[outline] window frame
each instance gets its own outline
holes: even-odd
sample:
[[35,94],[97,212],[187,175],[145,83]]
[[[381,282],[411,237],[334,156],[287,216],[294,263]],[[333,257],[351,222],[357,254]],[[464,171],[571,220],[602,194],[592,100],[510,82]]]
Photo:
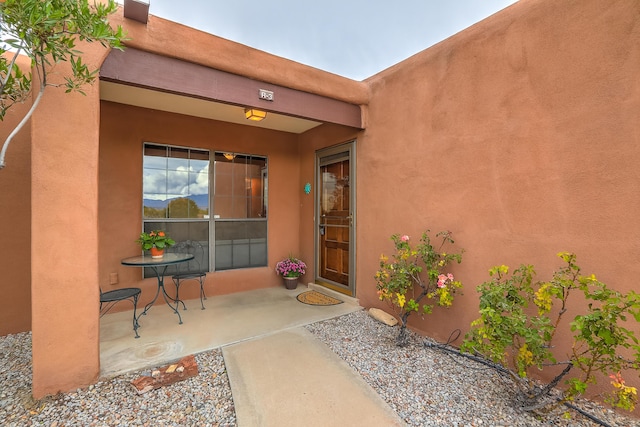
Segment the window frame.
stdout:
[[[208,250],[208,265],[207,272],[237,270],[242,269],[268,267],[268,179],[269,159],[267,155],[240,153],[230,153],[225,151],[160,143],[149,141],[142,141],[142,207],[141,211],[142,225],[142,231],[151,224],[184,223],[206,223],[208,228],[207,242]],[[167,217],[170,213],[165,210],[165,217],[145,217],[145,196],[152,193],[146,193],[145,182],[146,170],[145,161],[148,146],[166,149],[164,159],[171,159],[171,149],[188,153],[192,150],[201,153],[207,153],[207,159],[208,175],[207,179],[208,213],[201,217],[191,217],[175,218]],[[235,217],[231,216],[223,218],[216,214],[216,182],[218,169],[216,165],[217,158],[226,154],[232,155],[231,164],[238,157],[242,157],[248,162],[244,165],[252,165],[254,160],[264,163],[260,166],[259,175],[252,176],[247,166],[244,173],[244,181],[252,185],[246,189],[251,191],[249,196],[245,196],[247,205],[246,217]],[[251,222],[264,222],[264,227],[254,227],[253,233],[258,233],[258,237],[246,237],[247,242],[241,244],[248,246],[247,262],[239,266],[235,266],[223,267],[216,262],[218,245],[216,238],[216,231],[219,225],[226,223],[238,223],[240,228],[249,227]],[[260,178],[259,197],[253,195],[253,180]],[[252,251],[254,247],[261,262],[257,263],[252,262]],[[255,218],[256,207],[252,204],[257,200],[261,201],[260,213]],[[170,168],[170,161],[166,160],[164,167],[168,179]],[[243,239],[231,239],[231,245],[234,252],[235,240]],[[238,196],[231,194],[229,199],[233,202],[233,198]],[[264,239],[264,243],[260,247],[260,239]],[[150,277],[147,272],[143,277]],[[169,192],[165,200],[169,200]],[[191,159],[190,154],[185,159]]]
[[[265,155],[223,151],[219,150],[212,150],[213,156],[212,174],[213,195],[211,198],[211,217],[212,221],[211,232],[212,233],[211,240],[214,247],[211,261],[215,271],[222,271],[235,270],[247,268],[255,268],[268,267],[268,180],[269,158]],[[256,159],[264,163],[259,171],[260,183],[260,192],[262,203],[261,214],[257,217],[248,215],[245,217],[220,217],[216,210],[216,201],[219,200],[216,196],[217,181],[220,177],[218,170],[217,159],[221,158],[225,158],[224,163],[233,163],[237,157],[243,157],[250,160],[246,165],[254,164],[250,161]],[[221,267],[222,262],[217,262],[217,258],[220,253],[218,250],[223,240],[218,240],[217,232],[218,226],[227,223],[237,223],[248,227],[251,222],[260,222],[264,223],[264,245],[263,249],[264,255],[264,259],[262,263],[256,264],[252,264],[252,249],[257,243],[253,240],[261,238],[251,237],[236,240],[249,240],[241,244],[248,246],[249,253],[248,256],[249,262],[245,265],[241,266]],[[251,180],[251,175],[245,169],[244,181]],[[234,253],[236,243],[231,238],[231,252]],[[233,158],[228,158],[227,155]],[[231,257],[233,261],[233,255]]]

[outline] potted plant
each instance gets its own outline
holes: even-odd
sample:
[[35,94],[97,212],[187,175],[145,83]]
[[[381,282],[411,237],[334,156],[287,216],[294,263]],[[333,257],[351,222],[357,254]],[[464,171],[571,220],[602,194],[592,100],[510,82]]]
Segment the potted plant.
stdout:
[[306,263],[291,255],[290,256],[280,261],[276,265],[276,272],[283,277],[285,287],[288,289],[297,289],[298,278],[306,273]]
[[140,237],[136,241],[144,251],[149,250],[151,253],[152,258],[162,258],[164,254],[164,249],[176,244],[174,240],[167,236],[165,232],[161,230],[155,230],[148,233],[144,232],[140,234]]

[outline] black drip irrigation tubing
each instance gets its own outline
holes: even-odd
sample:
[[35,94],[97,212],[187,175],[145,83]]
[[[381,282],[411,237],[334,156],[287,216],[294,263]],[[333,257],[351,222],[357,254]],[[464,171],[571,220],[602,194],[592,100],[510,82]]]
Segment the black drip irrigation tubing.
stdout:
[[[486,360],[486,359],[472,355],[473,354],[464,353],[454,347],[450,346],[449,343],[454,341],[460,336],[460,331],[456,330],[451,334],[447,343],[442,344],[442,343],[433,344],[425,341],[423,344],[425,348],[433,348],[443,350],[452,354],[465,357],[472,360],[490,367],[504,374],[510,374],[510,371],[503,367]],[[562,402],[565,406],[577,412],[604,427],[612,427],[611,425],[604,421],[568,402]],[[451,337],[457,332],[457,336],[452,339]]]

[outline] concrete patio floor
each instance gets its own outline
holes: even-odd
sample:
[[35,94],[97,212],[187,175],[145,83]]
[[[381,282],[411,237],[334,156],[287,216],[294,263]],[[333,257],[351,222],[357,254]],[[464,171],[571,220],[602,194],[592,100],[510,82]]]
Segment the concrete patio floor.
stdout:
[[[181,311],[183,325],[178,324],[177,315],[167,306],[162,304],[154,306],[140,320],[139,339],[134,339],[131,311],[106,315],[101,320],[101,377],[108,377],[135,370],[167,364],[184,356],[221,347],[232,392],[238,427],[296,427],[302,425],[313,427],[340,427],[345,425],[375,427],[401,426],[406,425],[381,397],[345,362],[302,326],[351,313],[362,309],[355,300],[311,284],[296,289],[272,288],[209,298],[205,302],[206,310],[200,310],[200,300],[187,301],[187,311]],[[342,299],[344,303],[331,306],[313,306],[299,302],[296,298],[299,293],[314,289]]]
[[[179,310],[184,323],[179,325],[177,316],[164,302],[155,305],[140,319],[139,338],[135,340],[132,328],[132,311],[119,312],[105,315],[100,321],[100,351],[101,377],[111,377],[124,373],[171,362],[185,356],[240,342],[274,334],[278,332],[347,314],[361,309],[356,300],[341,296],[345,303],[331,306],[311,306],[297,301],[297,295],[313,288],[331,295],[337,294],[311,283],[310,287],[300,284],[296,290],[288,290],[283,287],[264,289],[221,296],[213,296],[204,301],[206,309],[201,311],[199,299],[186,301],[187,310]],[[144,307],[138,307],[138,313],[142,312]]]

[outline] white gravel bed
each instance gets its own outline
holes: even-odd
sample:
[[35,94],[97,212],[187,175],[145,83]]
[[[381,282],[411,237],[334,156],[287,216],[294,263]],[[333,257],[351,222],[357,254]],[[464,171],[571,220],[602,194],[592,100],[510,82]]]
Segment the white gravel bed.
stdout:
[[[362,311],[307,326],[308,330],[326,344],[364,378],[409,426],[496,426],[563,426],[590,427],[599,425],[571,410],[572,420],[562,419],[561,414],[541,421],[527,413],[520,412],[510,405],[510,390],[495,371],[472,361],[423,346],[424,337],[411,334],[410,346],[403,348],[395,346],[397,328],[391,328],[374,320]],[[31,333],[0,336],[0,425],[13,427],[34,426],[60,427],[84,426],[236,426],[236,418],[232,395],[221,350],[217,349],[196,355],[199,372],[195,377],[139,395],[131,384],[132,380],[150,372],[141,371],[101,381],[87,388],[34,401],[31,396]],[[592,402],[584,401],[578,405],[613,427],[640,426],[640,420],[626,417]]]
[[[425,338],[413,333],[409,345],[403,348],[397,347],[394,342],[400,327],[389,327],[373,319],[363,310],[345,316],[307,326],[308,330],[327,345],[365,379],[404,421],[411,426],[445,426],[458,427],[499,426],[520,427],[552,426],[591,427],[600,425],[571,410],[571,420],[562,419],[562,411],[542,421],[525,412],[516,410],[511,404],[510,395],[513,389],[507,387],[503,377],[484,365],[440,350],[424,347]],[[580,401],[577,406],[613,427],[625,427],[640,426],[640,420],[627,417],[589,401]]]
[[133,379],[151,372],[142,371],[116,377],[70,393],[60,394],[35,401],[31,396],[32,373],[31,354],[31,333],[23,333],[0,337],[0,425],[9,427],[40,426],[54,427],[123,426],[236,426],[235,410],[221,350],[217,349],[196,355],[199,372],[197,376],[139,395],[131,383]]

